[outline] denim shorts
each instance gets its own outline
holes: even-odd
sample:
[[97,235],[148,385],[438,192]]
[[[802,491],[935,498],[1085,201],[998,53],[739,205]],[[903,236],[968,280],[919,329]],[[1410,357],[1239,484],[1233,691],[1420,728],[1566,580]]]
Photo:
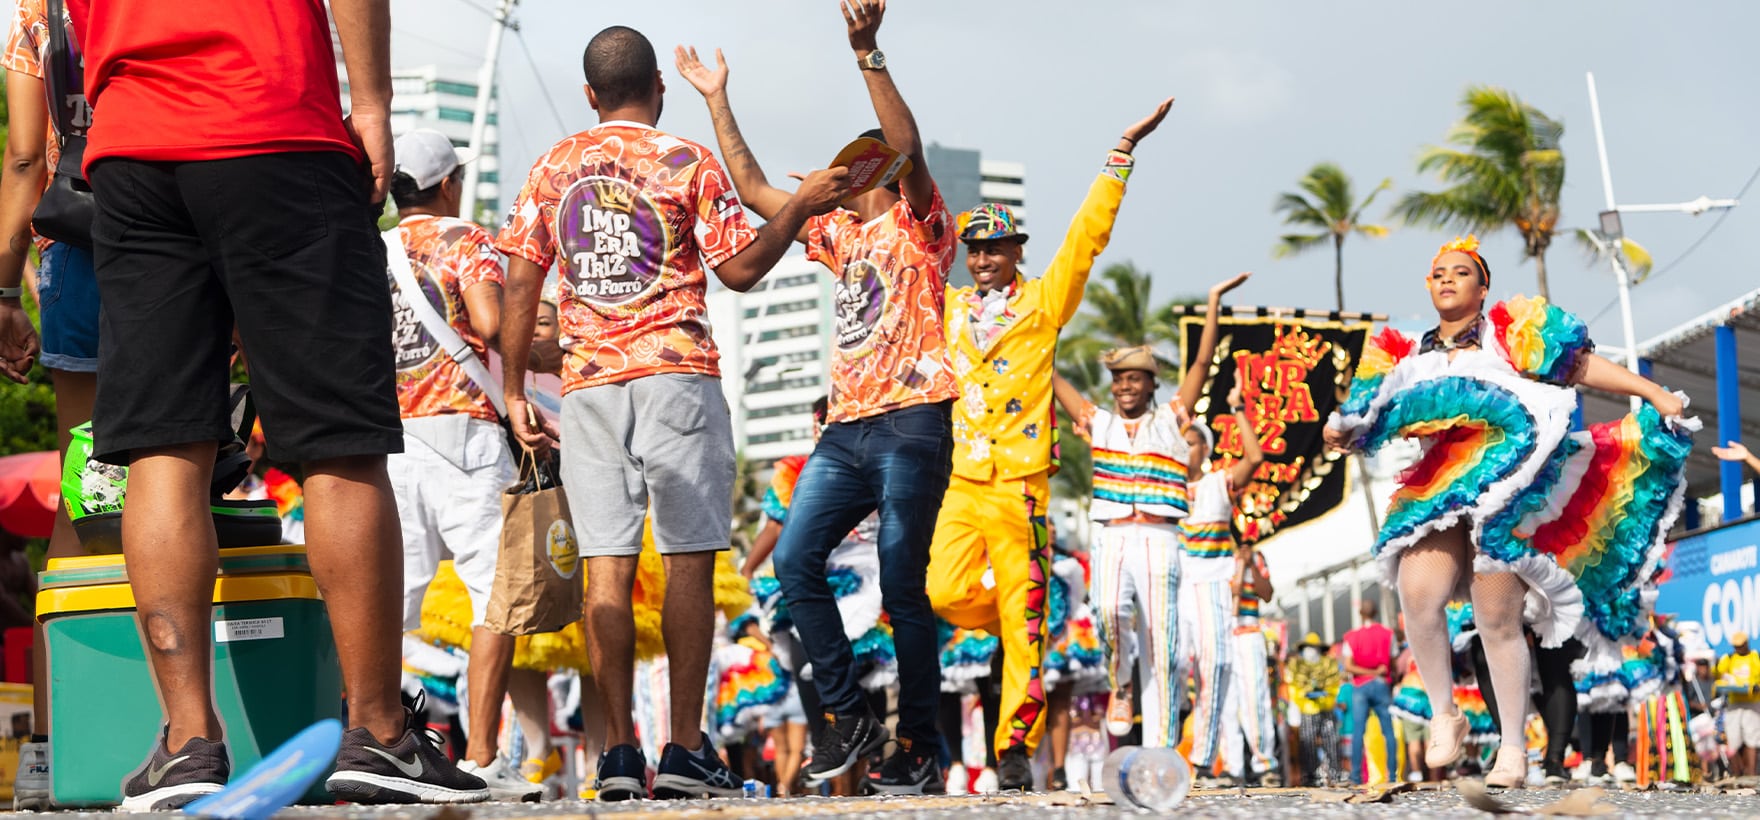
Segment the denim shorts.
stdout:
[[91,252],[65,243],[52,243],[42,252],[37,271],[37,297],[40,308],[42,363],[46,368],[68,372],[95,373],[98,365],[99,315],[99,297]]

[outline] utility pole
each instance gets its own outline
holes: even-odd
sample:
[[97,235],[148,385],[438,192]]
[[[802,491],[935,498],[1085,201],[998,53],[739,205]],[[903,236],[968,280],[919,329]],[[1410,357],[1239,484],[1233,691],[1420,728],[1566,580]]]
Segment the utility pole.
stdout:
[[[469,148],[478,157],[482,157],[501,44],[505,30],[514,26],[509,20],[518,0],[499,0],[489,34],[484,63],[479,72],[477,93],[473,115]],[[477,203],[481,161],[472,161],[466,165],[460,212],[468,220],[477,221]]]

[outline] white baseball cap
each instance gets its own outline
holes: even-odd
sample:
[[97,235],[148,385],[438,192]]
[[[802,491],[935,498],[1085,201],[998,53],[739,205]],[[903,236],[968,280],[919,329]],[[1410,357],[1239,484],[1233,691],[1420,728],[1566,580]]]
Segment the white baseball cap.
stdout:
[[440,132],[430,129],[415,129],[397,138],[394,144],[395,170],[408,175],[416,182],[418,189],[425,190],[439,184],[461,166],[476,158],[475,152],[467,148],[455,148],[450,139]]

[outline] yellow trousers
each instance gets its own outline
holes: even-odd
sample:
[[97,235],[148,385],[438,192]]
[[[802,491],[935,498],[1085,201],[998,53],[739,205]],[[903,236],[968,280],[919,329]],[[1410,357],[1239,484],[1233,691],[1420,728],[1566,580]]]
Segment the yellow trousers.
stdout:
[[1048,627],[1050,559],[1046,520],[1049,493],[1047,472],[1021,479],[976,482],[953,475],[941,508],[932,547],[927,586],[935,613],[958,627],[986,630],[1000,637],[1004,658],[1000,718],[994,743],[997,753],[1021,745],[1032,756],[1044,732],[1047,700],[1043,669]]

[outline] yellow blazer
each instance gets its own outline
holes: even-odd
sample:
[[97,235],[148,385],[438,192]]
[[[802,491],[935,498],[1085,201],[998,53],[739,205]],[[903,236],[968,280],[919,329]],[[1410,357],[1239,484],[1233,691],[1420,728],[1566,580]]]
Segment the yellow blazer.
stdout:
[[1079,308],[1095,258],[1105,249],[1123,196],[1130,165],[1116,157],[1093,183],[1056,254],[1041,277],[1029,280],[1017,276],[1008,309],[1013,319],[985,348],[973,338],[970,300],[976,286],[948,290],[945,312],[950,363],[959,382],[960,394],[952,409],[954,447],[953,474],[974,481],[1020,479],[1049,469],[1053,425],[1051,377],[1059,332]]

